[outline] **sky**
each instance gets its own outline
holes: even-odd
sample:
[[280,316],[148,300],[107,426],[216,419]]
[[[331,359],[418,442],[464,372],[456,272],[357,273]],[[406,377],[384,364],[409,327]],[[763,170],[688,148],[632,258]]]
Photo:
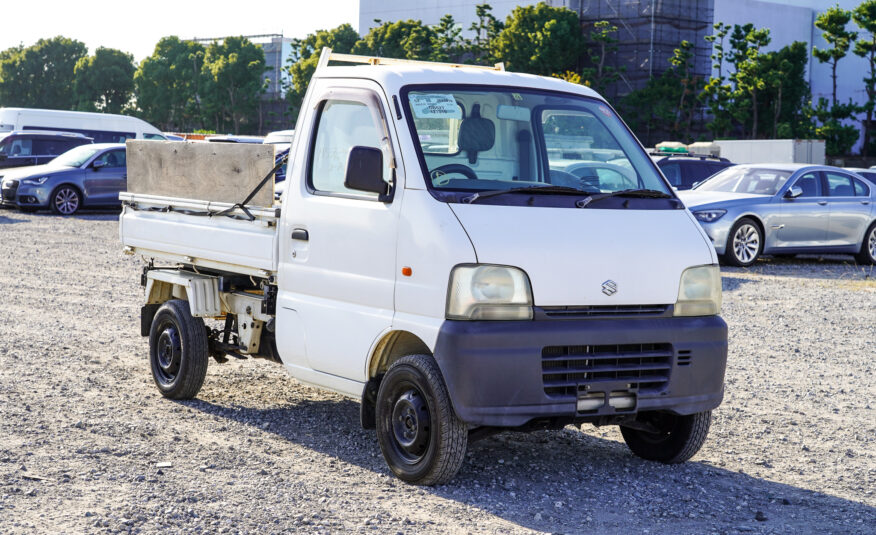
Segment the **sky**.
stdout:
[[348,22],[356,29],[358,22],[358,0],[235,0],[186,0],[102,1],[38,0],[33,2],[2,0],[3,29],[0,33],[0,51],[21,44],[29,46],[41,39],[60,35],[84,42],[92,55],[99,46],[118,49],[132,54],[136,63],[151,55],[158,40],[164,36],[175,35],[183,39],[282,33],[286,37],[302,37],[319,29],[329,29]]

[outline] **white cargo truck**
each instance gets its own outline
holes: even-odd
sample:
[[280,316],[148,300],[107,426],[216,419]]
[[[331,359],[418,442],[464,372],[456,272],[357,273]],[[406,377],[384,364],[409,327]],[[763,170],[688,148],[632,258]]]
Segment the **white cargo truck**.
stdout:
[[720,148],[720,156],[737,164],[784,163],[805,163],[819,165],[825,165],[825,140],[817,140],[783,139],[773,140],[761,139],[757,140],[717,140],[712,143]]
[[[144,256],[141,334],[149,337],[149,359],[154,382],[165,397],[184,400],[199,393],[209,359],[260,357],[281,363],[297,380],[360,400],[362,426],[375,429],[380,447],[391,470],[404,481],[426,485],[449,481],[462,465],[468,441],[499,431],[557,428],[572,424],[619,425],[626,443],[637,456],[666,463],[684,462],[703,445],[714,409],[722,400],[727,348],[727,326],[720,317],[721,279],[714,250],[706,236],[613,109],[593,90],[556,79],[504,72],[502,68],[434,64],[333,54],[326,49],[312,78],[297,122],[283,199],[274,205],[270,191],[245,195],[273,165],[272,155],[241,152],[230,165],[222,144],[201,144],[216,153],[188,155],[179,143],[129,141],[129,192],[121,194],[120,237],[128,253]],[[328,66],[332,60],[363,65]]]

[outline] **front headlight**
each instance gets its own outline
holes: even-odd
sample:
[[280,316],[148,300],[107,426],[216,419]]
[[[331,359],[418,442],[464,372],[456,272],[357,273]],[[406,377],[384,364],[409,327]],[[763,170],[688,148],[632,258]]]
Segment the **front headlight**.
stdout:
[[42,185],[51,177],[45,176],[37,178],[31,178],[23,179],[22,182],[23,184],[36,185]]
[[678,297],[674,309],[674,316],[698,316],[717,315],[720,311],[722,303],[722,288],[720,271],[717,265],[705,265],[686,269],[682,274],[680,282]]
[[454,268],[451,274],[447,301],[446,318],[454,320],[525,320],[532,319],[533,313],[532,309],[533,303],[531,288],[527,275],[520,269],[507,266],[485,265],[461,265]]
[[717,209],[713,210],[708,210],[692,212],[697,220],[709,223],[717,220],[721,218],[727,211],[722,209]]

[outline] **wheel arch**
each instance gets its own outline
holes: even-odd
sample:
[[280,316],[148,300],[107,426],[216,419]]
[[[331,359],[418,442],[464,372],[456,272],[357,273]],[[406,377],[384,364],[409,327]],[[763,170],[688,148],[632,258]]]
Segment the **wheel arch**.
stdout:
[[[767,237],[763,220],[755,213],[751,212],[747,212],[738,215],[730,226],[731,229],[743,219],[750,219],[756,224],[761,234],[762,240],[761,248],[762,254],[766,247]],[[728,232],[728,245],[733,236]]]
[[367,374],[368,379],[372,379],[386,372],[393,363],[405,355],[420,354],[432,355],[432,352],[424,341],[416,335],[408,331],[402,330],[394,330],[385,334],[376,345],[368,361]]

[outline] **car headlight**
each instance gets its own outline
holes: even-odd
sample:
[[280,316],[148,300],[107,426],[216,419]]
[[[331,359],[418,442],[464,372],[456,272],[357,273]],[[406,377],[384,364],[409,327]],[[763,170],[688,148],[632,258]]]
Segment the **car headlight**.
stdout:
[[37,178],[31,178],[23,179],[22,182],[23,184],[36,185],[42,185],[51,177],[45,176]]
[[531,287],[527,275],[520,269],[508,266],[486,265],[461,265],[454,268],[451,274],[447,301],[446,318],[454,320],[527,320],[533,317],[533,303]]
[[727,211],[722,209],[718,209],[714,210],[708,210],[692,212],[697,220],[709,223],[717,220],[721,218]]
[[722,303],[722,287],[720,271],[718,265],[705,265],[686,269],[681,276],[678,297],[674,309],[674,316],[698,316],[717,315],[720,311]]

